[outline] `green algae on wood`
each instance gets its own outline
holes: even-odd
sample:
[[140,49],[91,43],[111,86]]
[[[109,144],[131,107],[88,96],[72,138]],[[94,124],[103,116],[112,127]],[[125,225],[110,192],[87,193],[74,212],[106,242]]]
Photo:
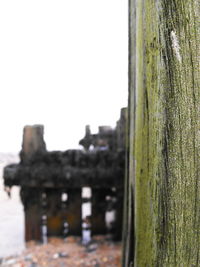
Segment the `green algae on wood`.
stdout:
[[200,238],[200,179],[199,175],[200,163],[200,56],[200,0],[159,0],[155,1],[149,0],[130,0],[129,11],[130,15],[129,100],[129,160],[128,183],[130,187],[134,186],[134,210],[135,216],[134,223],[135,238],[134,263],[135,267],[152,266],[164,267],[177,266],[200,266],[199,252]]

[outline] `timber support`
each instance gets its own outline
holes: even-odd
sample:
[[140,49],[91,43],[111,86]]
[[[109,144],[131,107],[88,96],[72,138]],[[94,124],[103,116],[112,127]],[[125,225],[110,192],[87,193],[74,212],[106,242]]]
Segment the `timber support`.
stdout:
[[[63,152],[59,151],[48,152],[43,138],[43,126],[39,125],[29,126],[24,127],[24,131],[20,163],[6,166],[4,170],[4,180],[6,186],[10,186],[17,185],[21,187],[21,198],[24,206],[25,218],[25,237],[26,241],[32,240],[43,241],[44,229],[47,236],[61,236],[74,235],[81,236],[83,229],[84,222],[87,222],[92,235],[102,235],[112,232],[114,238],[120,240],[122,229],[122,210],[124,182],[124,171],[125,159],[123,142],[125,130],[120,126],[124,124],[125,117],[121,115],[121,119],[118,122],[116,129],[106,126],[99,127],[99,133],[91,135],[89,126],[86,126],[86,133],[84,138],[80,142],[83,146],[85,150],[68,150]],[[88,201],[91,203],[91,215],[86,218],[82,217],[82,204]],[[108,210],[113,210],[114,218],[112,224],[112,229],[108,229],[106,221],[106,214]],[[92,194],[89,199],[82,197],[82,192],[86,187],[91,189]],[[122,114],[125,115],[125,109],[122,109]],[[113,197],[114,190],[116,195]],[[115,202],[118,203],[116,207]]]

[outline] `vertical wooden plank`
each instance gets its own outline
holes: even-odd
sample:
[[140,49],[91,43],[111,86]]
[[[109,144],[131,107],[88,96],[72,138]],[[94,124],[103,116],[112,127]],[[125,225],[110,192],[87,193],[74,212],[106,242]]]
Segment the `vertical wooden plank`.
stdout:
[[36,188],[32,188],[22,187],[20,191],[22,202],[24,206],[25,220],[25,240],[26,242],[31,240],[42,241],[42,237],[41,228],[42,224],[41,213],[41,197],[40,199],[41,194],[40,190]]
[[59,189],[53,188],[48,188],[47,190],[46,188],[46,193],[47,205],[46,209],[47,221],[47,235],[50,236],[63,236],[63,221],[62,217],[61,200],[61,192],[63,192]]
[[106,205],[106,190],[102,188],[103,189],[94,189],[93,187],[92,192],[92,210],[91,223],[92,235],[99,235],[106,234],[107,232],[105,219]]
[[115,213],[116,211],[115,220],[115,230],[113,238],[115,241],[119,241],[122,240],[122,232],[123,216],[123,190],[117,189],[116,196],[117,197],[116,208]]
[[41,218],[38,205],[36,204],[37,205],[32,205],[28,206],[25,210],[25,241],[27,242],[33,240],[38,241],[42,241],[41,224]]
[[81,236],[82,228],[82,216],[81,209],[82,207],[81,188],[77,188],[73,189],[67,189],[68,198],[67,203],[66,211],[63,215],[66,219],[67,222],[69,226],[69,235]]
[[25,126],[23,132],[22,150],[20,153],[21,160],[22,162],[26,162],[30,160],[32,156],[36,153],[41,153],[45,151],[46,151],[46,145],[43,138],[44,133],[44,129],[43,125],[33,125],[31,126]]
[[[200,60],[200,5],[198,0],[189,1],[175,0],[160,0],[156,1],[146,0],[130,0],[130,51],[129,86],[130,93],[129,98],[130,125],[129,138],[129,145],[133,145],[133,152],[129,146],[129,169],[126,195],[134,184],[135,214],[134,226],[135,230],[135,256],[129,257],[124,266],[129,266],[134,259],[134,266],[199,266],[199,251],[200,237],[199,232],[200,222],[199,218],[200,192],[199,176],[200,138],[199,132],[200,118]],[[126,200],[128,215],[130,211],[132,203]],[[129,244],[128,234],[125,245],[132,254]]]
[[128,68],[129,73],[128,88],[129,92],[128,99],[128,107],[127,122],[126,129],[127,127],[126,144],[126,160],[125,173],[124,196],[124,206],[123,219],[124,217],[123,226],[123,249],[122,266],[132,266],[134,261],[134,237],[135,239],[134,230],[135,232],[134,226],[135,226],[134,222],[135,218],[134,213],[134,200],[135,192],[134,194],[135,186],[135,160],[134,156],[135,142],[135,111],[136,107],[135,98],[136,100],[135,93],[136,67],[135,65],[136,55],[136,1],[129,0],[129,12],[128,10],[129,18],[129,64]]

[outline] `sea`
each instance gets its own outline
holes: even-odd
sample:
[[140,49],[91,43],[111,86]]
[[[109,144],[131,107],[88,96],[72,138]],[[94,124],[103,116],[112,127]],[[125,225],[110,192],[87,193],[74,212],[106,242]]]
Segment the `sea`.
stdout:
[[11,196],[10,198],[4,189],[3,178],[3,168],[8,164],[15,163],[19,162],[19,158],[17,154],[10,154],[0,153],[0,213],[0,254],[0,258],[6,257],[12,255],[16,255],[23,251],[25,247],[24,234],[24,218],[23,207],[20,200],[19,193],[19,187],[12,187],[11,192]]

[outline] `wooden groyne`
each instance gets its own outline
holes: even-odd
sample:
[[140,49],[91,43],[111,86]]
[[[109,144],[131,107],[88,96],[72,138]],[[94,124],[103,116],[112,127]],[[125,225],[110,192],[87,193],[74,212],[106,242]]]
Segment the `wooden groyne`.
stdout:
[[[121,240],[122,226],[123,200],[125,161],[125,117],[126,109],[122,109],[120,118],[115,129],[105,126],[99,127],[99,133],[91,135],[89,126],[86,126],[86,133],[84,138],[80,142],[84,148],[83,150],[68,150],[63,152],[57,151],[50,152],[46,150],[46,146],[43,137],[44,130],[42,125],[24,126],[22,149],[20,153],[20,163],[9,165],[4,168],[4,185],[11,188],[14,184],[21,187],[20,193],[22,202],[24,206],[25,218],[25,241],[34,240],[42,241],[45,229],[47,236],[54,236],[81,235],[83,230],[87,228],[91,231],[92,235],[112,233],[114,239]],[[91,216],[83,219],[82,212],[82,204],[90,201],[92,208]],[[105,218],[106,212],[111,210],[115,213],[114,220],[110,228],[108,229]],[[91,192],[91,196],[85,197],[81,195],[85,187],[90,188]]]

